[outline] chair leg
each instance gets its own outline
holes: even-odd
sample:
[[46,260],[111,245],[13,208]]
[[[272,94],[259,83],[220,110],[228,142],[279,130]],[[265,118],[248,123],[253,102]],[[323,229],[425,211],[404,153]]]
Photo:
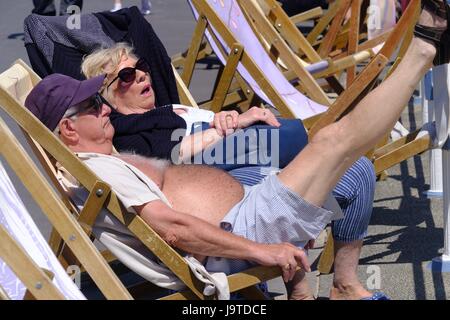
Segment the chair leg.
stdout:
[[334,262],[334,242],[331,230],[328,233],[326,244],[322,252],[318,265],[318,270],[320,274],[330,274],[332,271],[333,266]]

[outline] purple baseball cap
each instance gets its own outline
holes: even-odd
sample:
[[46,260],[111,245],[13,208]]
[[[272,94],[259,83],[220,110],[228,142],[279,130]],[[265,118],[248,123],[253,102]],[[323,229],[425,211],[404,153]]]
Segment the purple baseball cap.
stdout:
[[27,97],[25,105],[44,125],[52,131],[56,128],[67,110],[72,106],[77,105],[95,94],[100,90],[104,82],[105,74],[88,80],[80,81],[68,76],[60,74],[53,74],[46,77],[36,85]]

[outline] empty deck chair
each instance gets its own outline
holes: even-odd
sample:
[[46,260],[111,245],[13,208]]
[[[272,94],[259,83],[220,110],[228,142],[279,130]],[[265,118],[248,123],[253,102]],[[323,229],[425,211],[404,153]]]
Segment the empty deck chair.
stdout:
[[[6,296],[13,300],[19,300],[25,298],[28,288],[36,299],[59,299],[82,300],[86,298],[65,271],[35,224],[16,191],[2,164],[0,164],[0,209],[0,284]],[[49,270],[54,277],[52,282],[43,270]],[[0,130],[8,130],[4,122],[0,120]]]
[[[362,45],[362,50],[359,50],[359,30],[358,19],[351,20],[351,30],[347,41],[348,43],[346,52],[347,56],[337,59],[328,56],[324,58],[320,54],[308,41],[289,18],[279,4],[274,0],[253,0],[245,1],[237,0],[248,20],[252,26],[254,31],[266,45],[266,49],[271,57],[283,61],[282,68],[287,68],[287,61],[291,67],[284,73],[289,80],[295,79],[292,68],[296,60],[305,66],[308,71],[317,79],[325,78],[335,93],[340,94],[344,89],[335,75],[347,69],[347,74],[349,73],[348,69],[354,69],[355,65],[362,62],[368,61],[373,55],[372,49]],[[353,15],[358,18],[361,5],[361,1],[353,1],[352,11],[357,12]],[[286,46],[280,45],[280,41],[285,42],[291,50],[288,50]],[[381,36],[378,40],[382,40]]]
[[[233,66],[237,66],[237,70],[253,92],[267,103],[277,108],[284,117],[306,119],[321,113],[332,103],[311,75],[303,66],[299,66],[297,75],[302,81],[310,99],[299,92],[283,75],[268,55],[251,28],[236,1],[190,1],[195,16],[198,22],[194,37],[200,40],[205,35],[217,56],[225,66],[224,75],[216,90],[216,103],[213,102],[212,109],[216,111],[222,106],[234,73]],[[182,78],[186,84],[189,84],[197,54],[196,46],[200,45],[200,41],[193,40],[191,44],[184,68]],[[207,15],[204,20],[203,15]],[[235,32],[238,28],[240,32]]]

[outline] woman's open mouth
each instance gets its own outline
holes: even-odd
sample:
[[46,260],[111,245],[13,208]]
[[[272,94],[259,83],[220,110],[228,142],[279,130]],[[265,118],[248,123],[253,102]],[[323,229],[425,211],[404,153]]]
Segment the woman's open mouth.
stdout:
[[141,96],[142,96],[146,97],[151,96],[152,92],[151,87],[150,85],[146,85],[142,91],[141,92]]

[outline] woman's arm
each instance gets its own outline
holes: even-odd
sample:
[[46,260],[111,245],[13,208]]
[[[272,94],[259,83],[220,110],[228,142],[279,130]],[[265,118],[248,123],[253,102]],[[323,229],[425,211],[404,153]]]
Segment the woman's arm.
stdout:
[[181,161],[188,160],[190,159],[198,153],[202,152],[203,150],[221,140],[222,136],[218,133],[216,129],[212,128],[204,131],[194,133],[188,136],[184,137],[181,143],[180,148],[179,156]]

